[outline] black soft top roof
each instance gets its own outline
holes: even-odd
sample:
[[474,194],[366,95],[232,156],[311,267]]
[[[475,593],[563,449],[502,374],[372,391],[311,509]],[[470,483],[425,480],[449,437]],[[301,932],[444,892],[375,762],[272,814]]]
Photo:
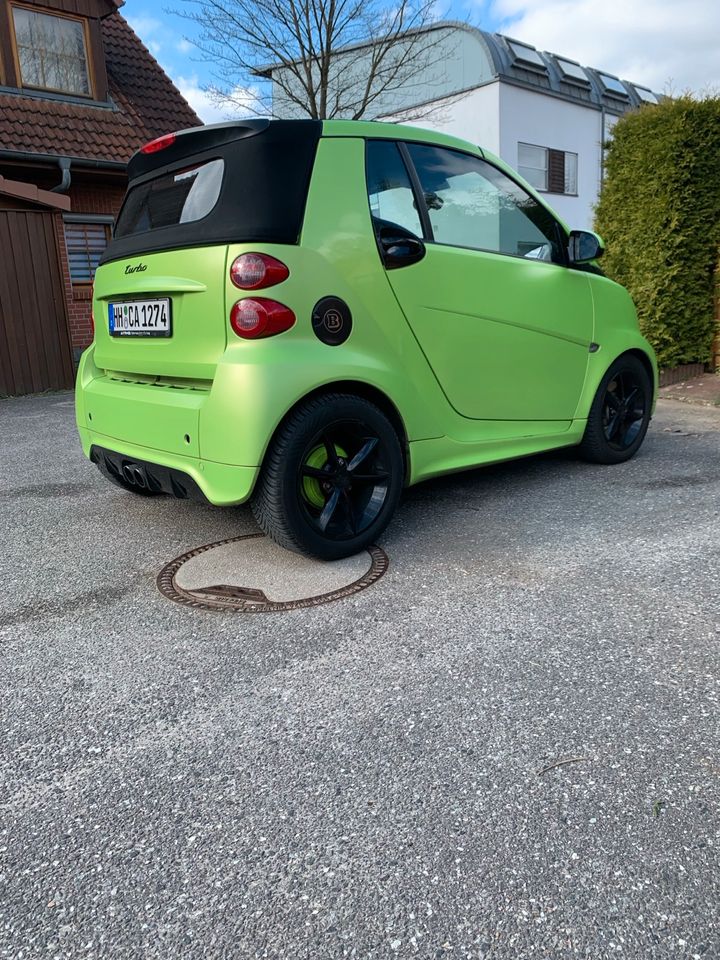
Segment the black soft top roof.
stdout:
[[170,145],[152,153],[135,152],[128,164],[129,192],[149,181],[172,175],[193,166],[216,159],[223,159],[225,166],[220,195],[212,211],[200,220],[152,229],[112,239],[99,263],[146,253],[184,247],[255,241],[294,244],[299,240],[308,187],[317,145],[322,132],[322,121],[254,119],[217,124],[180,131]]

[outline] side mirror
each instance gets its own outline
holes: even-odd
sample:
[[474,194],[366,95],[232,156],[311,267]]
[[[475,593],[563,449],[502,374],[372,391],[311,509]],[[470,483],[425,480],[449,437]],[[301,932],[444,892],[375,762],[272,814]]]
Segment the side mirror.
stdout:
[[574,230],[570,232],[568,246],[568,255],[570,263],[579,264],[583,264],[600,258],[604,252],[604,243],[602,239],[598,234],[588,231]]

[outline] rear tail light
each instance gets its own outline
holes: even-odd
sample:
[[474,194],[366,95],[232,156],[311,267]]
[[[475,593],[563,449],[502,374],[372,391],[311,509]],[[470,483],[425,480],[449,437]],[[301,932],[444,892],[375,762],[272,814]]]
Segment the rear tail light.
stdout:
[[287,266],[277,259],[266,254],[256,253],[244,253],[235,259],[230,268],[230,279],[236,287],[246,290],[256,290],[266,288],[282,282],[289,276],[289,270]]
[[231,311],[230,320],[233,331],[240,337],[246,339],[257,339],[272,336],[283,332],[291,328],[296,320],[295,314],[291,309],[276,301],[263,298],[248,298],[236,302]]
[[176,137],[176,133],[170,133],[159,137],[147,143],[141,147],[140,152],[144,154],[150,154],[158,152],[174,144]]

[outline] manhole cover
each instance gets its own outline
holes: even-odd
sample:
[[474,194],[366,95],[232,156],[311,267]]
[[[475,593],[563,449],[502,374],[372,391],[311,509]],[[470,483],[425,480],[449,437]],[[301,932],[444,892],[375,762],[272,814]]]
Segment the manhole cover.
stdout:
[[389,562],[385,552],[373,545],[356,556],[333,562],[315,560],[286,551],[262,534],[250,534],[225,540],[199,547],[180,556],[167,565],[158,576],[157,585],[163,595],[178,603],[198,608],[244,612],[267,612],[299,609],[338,600],[365,589],[385,573]]

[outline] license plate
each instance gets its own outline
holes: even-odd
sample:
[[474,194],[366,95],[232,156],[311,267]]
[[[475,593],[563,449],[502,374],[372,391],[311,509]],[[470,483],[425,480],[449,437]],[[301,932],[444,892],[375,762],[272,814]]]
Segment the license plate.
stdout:
[[109,331],[111,336],[118,337],[130,336],[139,337],[170,337],[172,332],[170,299],[165,297],[160,299],[125,301],[109,303]]

